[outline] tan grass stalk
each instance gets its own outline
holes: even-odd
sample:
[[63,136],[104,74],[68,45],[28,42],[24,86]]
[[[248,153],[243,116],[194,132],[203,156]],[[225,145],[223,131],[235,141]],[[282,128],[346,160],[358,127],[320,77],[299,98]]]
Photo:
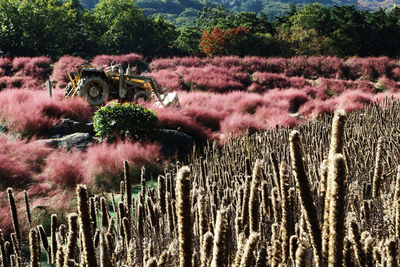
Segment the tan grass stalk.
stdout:
[[130,226],[128,218],[124,217],[122,220],[123,231],[124,233],[125,246],[128,247],[131,240],[131,233]]
[[375,159],[375,163],[374,170],[373,179],[372,184],[373,182],[372,195],[373,199],[375,199],[379,198],[379,195],[382,177],[383,168],[382,163],[383,156],[382,153],[382,149],[383,139],[381,136],[378,140],[378,142]]
[[169,254],[168,250],[164,250],[161,254],[158,261],[158,267],[166,267],[168,266],[169,258]]
[[164,176],[160,175],[158,177],[158,183],[157,187],[158,193],[158,204],[160,208],[162,214],[166,214],[166,194],[167,190],[166,185],[166,180]]
[[145,266],[148,267],[158,267],[158,265],[157,261],[155,257],[150,258],[148,261],[147,261]]
[[48,262],[50,262],[51,255],[47,237],[44,229],[42,225],[38,225],[37,228],[37,229],[39,233],[40,239],[42,243],[42,245],[46,251],[47,252]]
[[296,260],[296,253],[298,246],[298,237],[296,235],[292,235],[290,238],[289,254],[290,256],[291,262],[294,264]]
[[[39,245],[38,234],[36,230],[35,229],[31,229],[29,235],[30,255],[30,267],[39,267],[40,265],[40,252]],[[3,265],[6,266],[8,265]]]
[[296,255],[295,266],[298,267],[306,267],[308,266],[307,261],[307,252],[306,248],[303,244],[301,240],[296,251]]
[[97,228],[96,211],[95,204],[95,199],[94,197],[90,197],[89,200],[89,211],[91,223],[91,228],[93,232],[91,233],[93,234],[95,229]]
[[203,239],[205,235],[209,230],[208,214],[205,193],[203,189],[200,189],[198,193],[198,213],[197,211],[199,223],[198,229],[199,227],[200,247],[204,246],[203,245]]
[[397,254],[396,243],[398,243],[394,240],[387,239],[385,244],[386,250],[386,260],[385,258],[386,266],[389,267],[396,267],[398,266],[397,259]]
[[256,232],[252,232],[250,235],[249,239],[247,241],[244,249],[243,256],[241,260],[240,267],[251,267],[255,265],[255,260],[254,253],[256,250],[257,245],[259,237],[259,234]]
[[241,228],[244,232],[246,237],[248,237],[249,233],[249,204],[251,185],[251,178],[250,176],[246,176],[245,184],[244,189],[244,194],[242,202],[241,223],[242,227]]
[[245,242],[246,240],[244,236],[244,233],[240,233],[237,239],[237,249],[234,262],[234,267],[239,267],[241,262],[241,260],[243,256],[245,245],[246,244]]
[[56,235],[57,229],[57,216],[56,214],[52,214],[51,217],[51,255],[51,261],[54,265],[56,263],[57,245]]
[[224,209],[217,211],[217,215],[214,233],[213,255],[212,259],[211,264],[212,267],[222,267],[227,265],[227,258],[228,256],[226,252],[226,246],[227,246],[226,242],[227,222],[226,215],[227,217],[226,210]]
[[4,267],[7,267],[8,265],[8,258],[5,246],[5,242],[4,240],[3,233],[0,228],[0,250],[1,262]]
[[395,227],[395,235],[396,239],[399,239],[400,237],[400,166],[398,166],[397,169],[396,180],[395,187],[395,191],[393,199],[392,216],[392,221]]
[[266,216],[270,214],[270,201],[268,192],[269,188],[267,181],[262,181],[261,189],[262,201],[262,205],[264,216]]
[[98,229],[96,229],[94,235],[93,239],[94,247],[97,248],[99,247],[100,235],[100,230]]
[[28,196],[26,190],[24,190],[24,195],[25,205],[26,213],[28,221],[30,228],[32,228],[32,222],[30,208]]
[[59,232],[58,234],[57,232],[56,240],[57,238],[57,245],[56,262],[55,266],[64,266],[65,262],[64,245],[63,247],[62,241],[62,237]]
[[272,165],[271,164],[273,176],[274,185],[273,183],[274,188],[275,186],[279,188],[281,191],[280,187],[282,182],[280,181],[279,164],[276,156],[274,152],[271,152],[270,154],[270,158]]
[[14,232],[15,233],[18,240],[21,240],[21,236],[18,219],[17,210],[13,194],[12,188],[8,188],[7,190],[9,203],[10,209],[12,216],[12,220]]
[[105,197],[101,197],[100,200],[101,211],[102,217],[102,229],[104,230],[108,229],[109,222],[108,215],[108,209]]
[[261,246],[258,251],[256,261],[255,267],[266,267],[267,265],[267,254],[265,246]]
[[11,233],[11,239],[15,256],[16,265],[13,265],[17,267],[22,267],[24,266],[23,263],[21,247],[18,239],[15,233]]
[[323,192],[324,198],[323,203],[323,214],[322,237],[322,253],[322,259],[323,263],[327,263],[328,259],[328,249],[330,232],[329,220],[330,216],[331,190],[331,182],[329,175],[325,177],[327,167],[328,169],[334,156],[339,153],[343,153],[344,137],[344,129],[346,114],[344,111],[336,111],[333,119],[332,126],[330,144],[328,158],[324,165],[321,166],[322,175],[322,179],[321,184],[322,188],[321,193]]
[[332,126],[330,144],[329,150],[328,161],[333,158],[336,154],[340,153],[341,154],[343,153],[344,139],[344,127],[346,119],[346,113],[342,110],[337,110],[334,115]]
[[131,194],[132,196],[131,189],[131,181],[129,170],[129,165],[127,160],[125,160],[124,163],[124,181],[125,185],[126,201],[126,205],[128,213],[129,215],[132,208],[132,203]]
[[191,198],[190,193],[191,189],[190,172],[190,168],[186,166],[179,169],[177,176],[177,183],[176,187],[177,191],[177,201],[176,205],[177,215],[177,222],[179,238],[179,249],[180,267],[187,267],[192,266],[192,222],[193,224],[191,209]]
[[69,228],[67,241],[66,250],[65,254],[66,262],[70,259],[75,259],[75,251],[78,238],[78,215],[75,213],[70,213],[68,217],[68,228]]
[[258,232],[259,228],[260,217],[259,212],[260,201],[259,198],[259,189],[261,184],[262,178],[262,168],[263,162],[257,159],[253,169],[252,178],[250,189],[249,206],[249,221],[250,231],[253,232]]
[[282,252],[282,264],[286,264],[289,258],[289,244],[290,232],[289,228],[290,218],[290,212],[289,187],[289,176],[287,164],[283,163],[280,166],[280,178],[281,186],[280,184],[281,194],[281,203],[282,215],[280,228],[280,232]]
[[99,243],[100,249],[100,267],[110,267],[112,266],[109,253],[112,251],[109,249],[104,233],[100,233],[100,245]]
[[346,177],[345,162],[343,156],[340,154],[336,154],[331,160],[329,168],[328,177],[329,182],[330,180],[330,189],[331,199],[329,209],[330,210],[329,215],[329,239],[328,262],[328,266],[337,266],[341,264],[343,255],[344,224],[345,222],[345,185]]
[[314,259],[316,264],[320,266],[321,256],[321,232],[319,226],[317,213],[314,205],[309,183],[306,175],[303,161],[302,156],[303,155],[302,148],[300,140],[300,133],[297,131],[292,131],[290,134],[290,151],[292,166],[293,171],[300,197],[301,204],[303,208],[306,220],[312,243],[314,254]]
[[361,238],[358,224],[354,220],[350,222],[350,231],[351,235],[350,236],[350,240],[353,245],[354,255],[356,260],[360,266],[365,266],[365,255],[361,242]]
[[88,197],[87,189],[85,185],[78,185],[77,189],[78,205],[78,211],[80,231],[82,234],[81,245],[83,249],[83,252],[81,256],[81,260],[87,264],[87,267],[97,267],[97,263],[95,253],[93,242],[91,224],[89,212]]
[[122,181],[120,183],[120,202],[125,202],[125,183],[126,182]]
[[353,254],[352,244],[348,236],[346,236],[344,240],[343,258],[342,265],[343,266],[354,266],[355,261],[354,252]]
[[364,241],[364,250],[365,254],[366,266],[371,267],[375,265],[374,263],[373,250],[374,246],[374,242],[373,238],[369,235]]
[[273,214],[274,219],[274,223],[279,224],[281,223],[281,217],[282,215],[280,203],[281,203],[279,190],[278,187],[274,187],[271,191],[271,198]]

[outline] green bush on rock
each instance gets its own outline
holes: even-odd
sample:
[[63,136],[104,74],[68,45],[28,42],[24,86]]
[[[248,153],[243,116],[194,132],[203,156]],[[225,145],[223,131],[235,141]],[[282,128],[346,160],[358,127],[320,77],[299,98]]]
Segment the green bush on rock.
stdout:
[[137,141],[142,141],[151,137],[157,126],[158,119],[156,113],[152,110],[136,104],[124,103],[125,104],[114,103],[103,107],[96,112],[93,120],[94,124],[94,128],[96,135],[102,138],[106,138],[111,141],[113,141],[117,138],[124,140],[127,138]]

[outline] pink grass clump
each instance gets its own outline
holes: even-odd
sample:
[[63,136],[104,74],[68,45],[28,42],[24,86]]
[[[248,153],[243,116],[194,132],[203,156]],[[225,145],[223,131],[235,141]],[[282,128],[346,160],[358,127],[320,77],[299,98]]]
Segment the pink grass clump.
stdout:
[[264,126],[266,130],[273,128],[288,127],[292,128],[298,125],[300,122],[296,117],[290,114],[285,110],[283,110],[277,107],[260,107],[255,114],[255,117],[260,121],[264,123]]
[[297,88],[302,88],[311,84],[308,81],[302,77],[286,77],[285,75],[272,73],[266,73],[256,72],[252,74],[252,80],[261,85],[261,87],[253,86],[249,88],[250,91],[257,92],[264,92],[269,89],[278,88],[286,88],[290,87]]
[[248,114],[236,113],[234,113],[224,119],[221,123],[221,132],[226,136],[238,136],[245,133],[248,131],[251,133],[264,129],[264,125],[252,115]]
[[45,130],[53,125],[60,117],[69,117],[81,121],[88,121],[93,113],[91,108],[84,100],[77,98],[71,98],[71,100],[65,101],[62,100],[61,93],[55,90],[52,98],[49,97],[45,91],[19,90],[11,89],[0,92],[0,119],[6,122],[7,127],[11,130],[20,132],[24,132],[32,134],[45,131]]
[[29,76],[15,76],[11,77],[7,76],[2,76],[4,77],[0,77],[0,90],[6,89],[21,88],[26,89],[41,90],[43,89],[40,85],[38,80],[33,78]]
[[163,70],[156,71],[151,73],[150,75],[157,80],[158,83],[163,86],[166,90],[170,92],[173,91],[178,91],[182,89],[181,82],[179,75],[177,73],[167,70],[163,69]]
[[296,113],[300,107],[304,104],[310,100],[306,93],[299,89],[289,89],[283,90],[276,89],[268,91],[263,97],[266,101],[270,102],[272,107],[277,107],[290,113]]
[[86,61],[80,57],[79,57],[67,55],[64,56],[63,56],[55,63],[51,77],[52,81],[56,84],[57,88],[63,88],[68,85],[69,80],[68,76],[65,71],[72,72],[76,72],[76,67],[81,65]]
[[238,73],[228,69],[210,65],[201,68],[193,67],[188,68],[182,67],[178,67],[177,73],[181,75],[186,86],[193,90],[194,89],[198,89],[207,91],[218,92],[220,93],[225,92],[239,90],[244,90],[245,86],[244,83],[248,82],[249,76],[245,73]]
[[378,90],[394,92],[398,92],[400,89],[400,83],[399,83],[394,80],[389,79],[387,76],[381,76],[375,85],[377,89]]
[[259,106],[268,106],[270,102],[265,99],[264,99],[262,95],[254,94],[245,94],[242,98],[237,101],[234,106],[235,110],[241,112],[241,113],[254,114]]
[[179,64],[179,58],[157,58],[159,59],[154,59],[150,64],[150,69],[154,72],[167,69],[172,70],[176,70],[176,67],[181,64]]
[[4,189],[9,186],[13,186],[15,188],[21,187],[30,182],[35,174],[40,172],[44,165],[44,159],[51,153],[51,149],[40,143],[32,141],[33,142],[27,142],[23,140],[14,140],[10,139],[5,136],[0,136],[0,188]]
[[160,127],[169,129],[178,130],[191,136],[196,140],[202,142],[207,140],[211,138],[212,133],[210,129],[209,129],[197,122],[191,117],[182,113],[181,110],[173,108],[162,108],[161,110],[156,110]]
[[326,113],[330,113],[336,110],[337,100],[333,98],[325,101],[316,99],[314,99],[309,101],[300,107],[299,111],[300,115],[306,118],[311,119],[317,119],[321,114]]
[[6,76],[10,75],[10,72],[12,68],[12,63],[10,59],[6,58],[0,57],[0,75],[5,76]]
[[51,70],[51,65],[50,67],[51,60],[50,58],[43,56],[39,57],[35,57],[31,58],[27,57],[17,57],[13,59],[12,63],[13,67],[12,66],[12,71],[16,72],[16,75],[23,76],[31,76],[36,79],[43,80],[50,74]]
[[338,103],[337,108],[345,110],[347,112],[349,112],[360,109],[374,102],[375,97],[371,94],[368,94],[364,92],[356,90],[352,91],[347,91],[341,94],[337,99]]
[[365,58],[349,58],[345,63],[349,68],[349,73],[350,79],[354,80],[360,78],[367,80],[375,82],[378,78],[384,75],[390,76],[394,68],[398,67],[396,60],[390,59],[387,57],[367,57]]
[[191,117],[198,123],[214,132],[220,130],[220,124],[222,120],[228,116],[228,112],[227,112],[223,110],[209,109],[200,107],[188,107],[183,110],[184,114],[185,114]]
[[[131,168],[131,169],[135,168],[140,170],[141,167],[156,162],[160,157],[160,145],[156,144],[145,144],[126,142],[118,141],[118,142],[111,144],[105,142],[95,145],[89,147],[87,151],[86,166],[86,181],[96,183],[95,179],[101,175],[117,178],[122,174],[123,168],[123,161],[127,160]],[[119,185],[120,180],[114,182]]]
[[48,156],[46,160],[46,165],[42,173],[40,174],[39,179],[43,181],[43,182],[47,182],[62,188],[67,187],[73,187],[81,183],[91,185],[91,181],[86,179],[85,173],[84,154],[79,151],[68,152],[61,150],[55,151]]
[[133,53],[129,53],[131,54],[117,55],[99,55],[93,58],[92,62],[90,63],[95,67],[102,67],[106,65],[110,65],[114,60],[114,62],[122,64],[125,68],[129,65],[132,67],[143,61],[143,57],[141,55]]

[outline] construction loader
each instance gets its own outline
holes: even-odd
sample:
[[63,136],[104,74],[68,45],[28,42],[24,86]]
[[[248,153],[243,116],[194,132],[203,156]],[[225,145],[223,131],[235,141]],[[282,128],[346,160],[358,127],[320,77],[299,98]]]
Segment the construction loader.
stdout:
[[88,64],[84,64],[76,67],[76,72],[66,72],[70,81],[65,90],[65,98],[78,95],[86,98],[91,105],[101,105],[108,99],[118,99],[130,101],[137,101],[141,99],[146,101],[154,97],[159,105],[166,106],[179,106],[179,101],[176,93],[166,93],[165,89],[153,78],[149,76],[132,75],[129,67],[124,71],[122,65],[113,62],[108,66],[104,66],[100,68],[95,68]]

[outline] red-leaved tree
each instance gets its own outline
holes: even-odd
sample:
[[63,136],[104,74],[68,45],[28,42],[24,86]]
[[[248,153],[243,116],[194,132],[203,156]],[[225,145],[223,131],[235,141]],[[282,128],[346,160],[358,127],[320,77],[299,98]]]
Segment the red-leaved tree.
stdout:
[[250,30],[244,27],[240,26],[238,27],[225,30],[220,28],[214,27],[210,33],[206,30],[203,32],[200,44],[202,51],[206,54],[210,56],[219,56],[223,55],[236,54],[238,49],[237,45],[240,40],[244,39],[244,37],[248,35],[249,31]]

